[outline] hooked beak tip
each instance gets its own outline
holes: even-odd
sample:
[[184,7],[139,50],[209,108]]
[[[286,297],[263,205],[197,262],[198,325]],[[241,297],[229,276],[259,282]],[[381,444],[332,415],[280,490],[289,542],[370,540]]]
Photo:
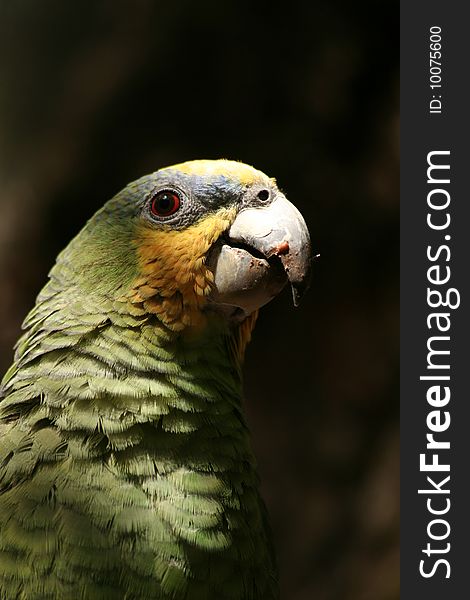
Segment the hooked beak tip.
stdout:
[[307,274],[299,281],[291,281],[291,285],[293,301],[294,307],[297,308],[300,304],[305,294],[310,287],[311,277],[310,267]]

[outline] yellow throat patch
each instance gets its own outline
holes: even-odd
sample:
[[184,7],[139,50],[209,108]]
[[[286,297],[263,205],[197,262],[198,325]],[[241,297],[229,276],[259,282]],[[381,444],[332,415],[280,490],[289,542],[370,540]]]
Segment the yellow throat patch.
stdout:
[[236,208],[223,208],[183,230],[156,230],[146,227],[140,227],[135,241],[139,263],[139,275],[133,285],[128,298],[132,303],[141,305],[145,311],[156,314],[164,324],[175,331],[179,331],[188,326],[202,325],[204,318],[201,310],[207,302],[207,297],[212,289],[213,274],[205,265],[207,252],[224,231],[230,227],[236,216]]

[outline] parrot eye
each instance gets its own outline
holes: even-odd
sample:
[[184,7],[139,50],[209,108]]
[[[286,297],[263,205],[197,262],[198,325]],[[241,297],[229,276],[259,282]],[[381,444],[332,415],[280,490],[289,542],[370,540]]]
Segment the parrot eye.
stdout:
[[152,214],[158,217],[167,217],[172,215],[177,212],[180,207],[181,201],[179,195],[173,191],[160,191],[151,199],[150,209]]
[[263,201],[263,202],[268,200],[270,195],[268,190],[267,189],[263,189],[259,191],[257,195],[260,200]]

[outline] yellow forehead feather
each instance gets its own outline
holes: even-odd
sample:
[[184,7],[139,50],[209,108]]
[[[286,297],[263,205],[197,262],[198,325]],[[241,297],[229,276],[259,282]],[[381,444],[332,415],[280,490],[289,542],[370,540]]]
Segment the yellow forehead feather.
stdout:
[[182,163],[167,168],[180,171],[182,173],[190,175],[196,175],[210,178],[220,176],[222,176],[239,181],[243,185],[250,185],[258,181],[263,180],[269,181],[269,178],[262,172],[244,163],[225,159],[220,159],[216,160],[195,160]]

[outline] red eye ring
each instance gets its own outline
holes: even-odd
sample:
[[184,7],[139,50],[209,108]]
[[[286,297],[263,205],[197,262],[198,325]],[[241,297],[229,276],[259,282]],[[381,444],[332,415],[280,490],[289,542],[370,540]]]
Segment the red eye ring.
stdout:
[[181,202],[178,194],[173,191],[167,190],[158,192],[151,200],[150,209],[152,214],[158,217],[167,217],[176,213],[180,207]]

